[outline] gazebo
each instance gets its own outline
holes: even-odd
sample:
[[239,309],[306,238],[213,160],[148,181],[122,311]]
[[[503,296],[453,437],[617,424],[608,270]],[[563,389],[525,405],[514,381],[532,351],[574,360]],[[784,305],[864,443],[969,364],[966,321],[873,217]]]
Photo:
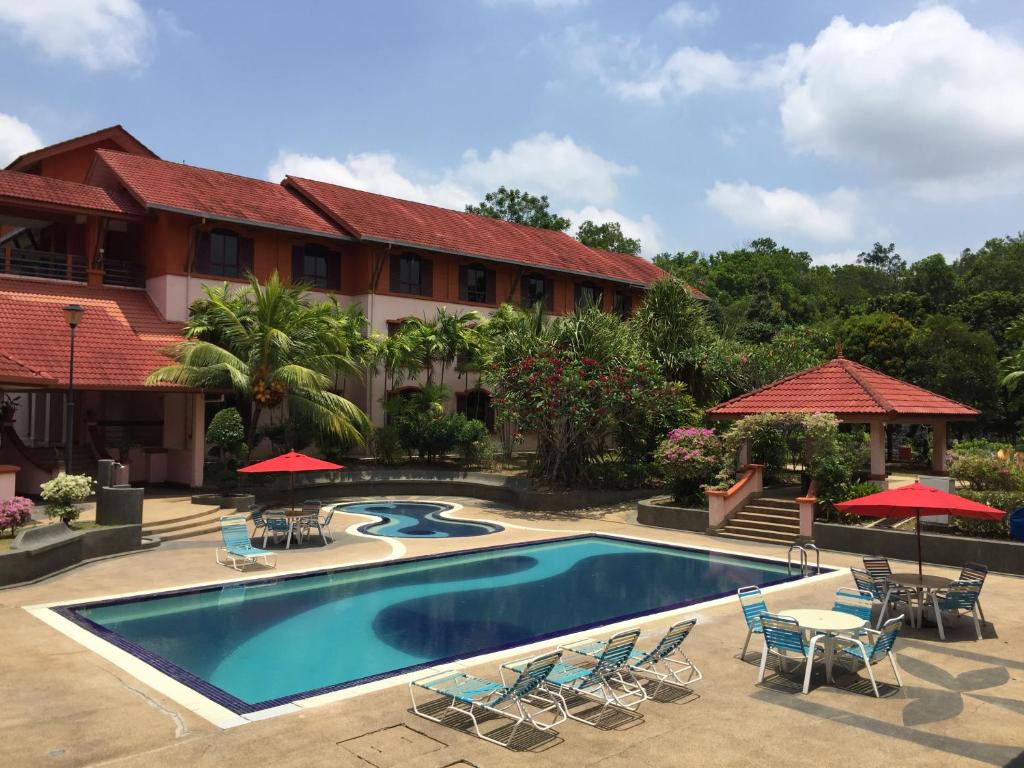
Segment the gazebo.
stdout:
[[709,410],[708,415],[719,420],[731,420],[762,413],[833,413],[843,423],[869,424],[870,428],[870,469],[872,480],[886,478],[885,429],[888,424],[922,424],[932,428],[932,472],[945,475],[945,458],[948,422],[976,419],[980,411],[917,386],[892,377],[840,356],[823,364],[786,377],[775,382],[725,402]]

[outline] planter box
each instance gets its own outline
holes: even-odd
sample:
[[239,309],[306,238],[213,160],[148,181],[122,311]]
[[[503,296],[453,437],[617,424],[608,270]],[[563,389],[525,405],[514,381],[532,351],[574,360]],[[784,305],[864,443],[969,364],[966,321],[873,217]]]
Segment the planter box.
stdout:
[[37,579],[87,560],[141,549],[141,525],[118,525],[80,531],[71,530],[59,523],[23,529],[18,535],[13,549],[0,555],[0,587]]
[[709,526],[709,513],[707,509],[692,508],[673,505],[667,496],[637,501],[637,519],[639,523],[658,527],[706,533]]
[[[1007,540],[998,540],[922,532],[921,545],[923,559],[930,563],[959,567],[968,562],[978,562],[997,572],[1024,575],[1024,543]],[[879,555],[909,561],[917,561],[916,533],[873,528],[816,522],[814,526],[814,541],[820,548],[865,555]]]

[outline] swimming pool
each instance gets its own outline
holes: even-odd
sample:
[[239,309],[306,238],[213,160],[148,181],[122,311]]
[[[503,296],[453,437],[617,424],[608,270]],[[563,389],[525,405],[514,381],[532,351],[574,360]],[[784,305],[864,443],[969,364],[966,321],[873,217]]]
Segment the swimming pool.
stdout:
[[778,562],[599,535],[582,536],[335,570],[55,608],[64,616],[239,715],[407,671],[500,650],[727,595],[746,584],[766,586],[796,579]]
[[334,510],[379,517],[381,521],[361,526],[358,531],[371,535],[396,538],[438,538],[478,536],[503,531],[502,527],[494,524],[462,520],[441,516],[455,509],[455,505],[441,503],[393,500],[370,502],[337,504]]

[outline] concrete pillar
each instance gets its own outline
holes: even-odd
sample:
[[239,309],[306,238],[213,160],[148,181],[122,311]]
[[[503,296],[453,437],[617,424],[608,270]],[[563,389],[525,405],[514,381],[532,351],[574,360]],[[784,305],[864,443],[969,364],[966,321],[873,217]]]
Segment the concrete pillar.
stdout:
[[881,421],[874,421],[870,423],[870,473],[871,479],[884,479],[886,475],[885,444],[885,423]]
[[738,463],[741,468],[745,467],[751,463],[751,450],[749,440],[743,440],[739,446]]
[[190,411],[190,441],[192,452],[192,476],[191,487],[201,487],[204,480],[205,442],[205,400],[203,392],[191,395]]
[[946,452],[947,428],[947,422],[943,421],[937,421],[932,426],[932,470],[934,474],[946,474],[945,458]]

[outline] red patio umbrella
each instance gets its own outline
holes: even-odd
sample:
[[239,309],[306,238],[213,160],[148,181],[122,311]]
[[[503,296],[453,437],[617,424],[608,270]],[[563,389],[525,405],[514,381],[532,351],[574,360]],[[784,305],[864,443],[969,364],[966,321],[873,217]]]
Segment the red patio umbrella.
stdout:
[[841,511],[856,515],[885,518],[908,518],[916,515],[916,523],[919,575],[923,575],[921,544],[921,515],[944,514],[990,520],[998,520],[1007,513],[954,494],[948,493],[917,482],[912,484],[839,503],[835,505]]
[[288,453],[247,466],[237,470],[243,473],[288,473],[290,482],[290,505],[294,513],[294,473],[343,469],[343,466],[311,457],[295,451],[289,451]]

